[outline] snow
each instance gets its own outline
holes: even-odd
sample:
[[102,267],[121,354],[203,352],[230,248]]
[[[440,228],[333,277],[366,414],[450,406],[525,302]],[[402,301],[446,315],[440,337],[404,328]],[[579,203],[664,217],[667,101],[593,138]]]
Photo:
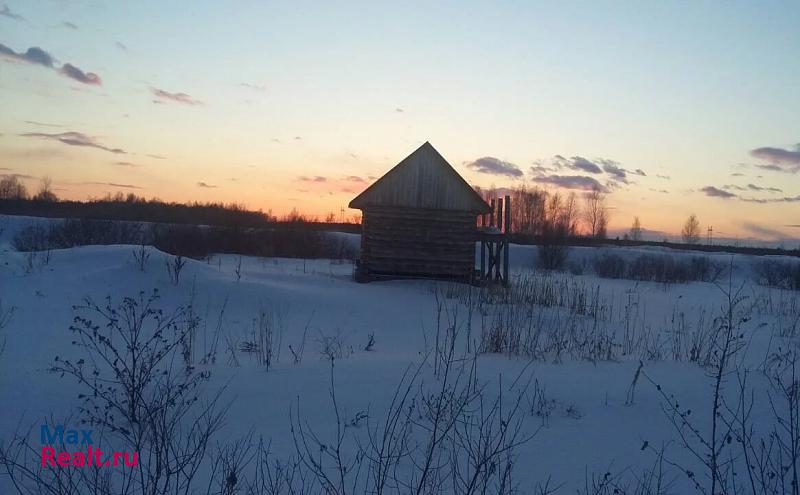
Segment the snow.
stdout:
[[[14,251],[9,241],[21,226],[49,220],[0,216],[0,298],[4,307],[16,307],[11,324],[3,331],[7,341],[0,362],[0,441],[8,441],[20,426],[36,425],[76,408],[79,389],[72,380],[46,372],[55,357],[75,354],[68,329],[74,315],[72,307],[88,296],[100,302],[109,294],[116,298],[159,289],[161,307],[171,308],[192,302],[203,321],[198,346],[213,332],[223,304],[222,329],[233,342],[246,340],[260,308],[272,308],[281,318],[282,336],[275,365],[268,371],[256,365],[251,355],[238,352],[239,367],[231,363],[223,338],[207,389],[209,394],[227,383],[223,398],[232,401],[221,437],[232,439],[251,431],[272,441],[273,453],[293,454],[288,410],[299,403],[304,418],[321,431],[329,431],[331,365],[319,352],[321,337],[338,335],[348,355],[334,363],[337,398],[347,417],[363,410],[378,418],[388,405],[404,370],[418,362],[431,345],[438,315],[434,290],[446,291],[448,283],[407,280],[358,284],[351,280],[353,265],[337,261],[242,257],[242,280],[234,274],[239,256],[215,255],[209,262],[189,260],[178,286],[172,284],[164,267],[165,254],[151,248],[145,273],[132,263],[132,246],[90,246],[53,251],[49,263],[27,274],[23,268],[26,254]],[[546,426],[540,417],[526,413],[525,430],[537,435],[519,448],[516,478],[523,490],[549,478],[567,494],[584,485],[586,473],[642,469],[653,464],[653,453],[640,450],[645,440],[658,447],[675,440],[675,433],[662,410],[662,398],[651,384],[639,380],[634,405],[625,405],[626,395],[639,362],[635,356],[596,362],[566,358],[561,362],[482,354],[478,360],[479,381],[486,384],[488,394],[496,394],[523,372],[531,372],[555,407]],[[709,283],[671,285],[559,274],[551,275],[593,287],[619,310],[635,293],[646,325],[663,332],[674,314],[684,313],[690,323],[704,310],[717,315],[724,300],[719,287]],[[644,363],[646,373],[696,412],[709,410],[711,386],[706,370],[693,363],[664,360]],[[757,366],[776,342],[773,332],[775,316],[758,314],[747,324],[749,345],[742,365]],[[797,300],[797,294],[760,288],[749,283],[748,256],[734,255],[735,284],[747,283],[748,294]],[[511,265],[514,276],[552,276],[534,274],[535,247],[511,246]],[[661,248],[607,248],[626,257],[662,251]],[[307,327],[307,340],[302,363],[293,364],[289,346],[298,350]],[[600,251],[575,247],[571,260],[589,260]],[[768,404],[759,402],[753,414],[768,414]],[[730,263],[731,255],[708,254],[719,262]],[[375,336],[374,350],[363,350],[371,333]],[[8,480],[0,476],[0,493],[9,491]],[[358,235],[336,233],[357,245]],[[698,425],[707,429],[709,421],[698,413]],[[677,451],[687,465],[697,462]],[[674,256],[698,255],[669,251]]]

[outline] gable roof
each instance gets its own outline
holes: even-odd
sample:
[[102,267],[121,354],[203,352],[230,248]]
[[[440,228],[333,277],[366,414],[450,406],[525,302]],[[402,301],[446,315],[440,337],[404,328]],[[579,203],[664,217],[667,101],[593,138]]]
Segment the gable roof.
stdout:
[[429,142],[425,143],[371,185],[349,203],[349,207],[359,209],[371,206],[386,206],[437,209],[486,213],[490,212],[490,207],[480,196],[434,148]]

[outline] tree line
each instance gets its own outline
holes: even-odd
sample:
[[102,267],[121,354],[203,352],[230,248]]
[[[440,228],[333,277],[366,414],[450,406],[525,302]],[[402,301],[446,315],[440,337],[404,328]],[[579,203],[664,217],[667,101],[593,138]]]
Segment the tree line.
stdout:
[[[511,233],[546,238],[567,238],[583,236],[595,239],[606,239],[608,235],[608,226],[611,216],[611,210],[607,203],[607,195],[598,189],[591,190],[579,195],[574,192],[567,193],[554,192],[533,186],[522,185],[514,188],[483,188],[476,186],[475,190],[488,202],[494,198],[507,195],[511,198]],[[681,237],[684,243],[692,245],[699,244],[701,236],[700,224],[696,214],[691,214],[681,228]],[[643,241],[644,228],[639,217],[635,216],[629,230],[623,236],[623,240]]]

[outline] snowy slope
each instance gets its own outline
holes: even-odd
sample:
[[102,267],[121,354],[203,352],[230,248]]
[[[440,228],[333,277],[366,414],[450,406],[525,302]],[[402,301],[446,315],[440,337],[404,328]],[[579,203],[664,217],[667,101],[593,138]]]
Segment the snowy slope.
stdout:
[[[0,439],[8,440],[21,425],[37,425],[52,415],[60,415],[76,406],[79,389],[71,380],[46,372],[54,358],[74,355],[69,328],[74,314],[72,307],[87,296],[101,302],[108,294],[117,298],[158,289],[164,309],[192,303],[203,322],[197,345],[201,353],[219,320],[226,340],[220,344],[216,363],[207,367],[212,373],[208,393],[227,383],[224,399],[232,401],[223,436],[233,438],[251,431],[271,440],[274,453],[293,453],[289,419],[290,405],[299,403],[308,422],[323,431],[330,428],[330,364],[319,351],[325,338],[335,337],[343,344],[345,357],[334,364],[338,399],[349,415],[365,410],[376,417],[386,408],[403,371],[431,347],[437,320],[436,290],[445,295],[450,284],[426,281],[398,281],[362,284],[351,282],[352,265],[334,261],[242,258],[241,280],[236,279],[238,256],[220,255],[207,262],[190,260],[177,286],[171,282],[164,267],[165,255],[152,248],[145,272],[136,269],[130,246],[91,246],[52,252],[50,261],[27,274],[24,269],[26,255],[0,246],[0,296],[3,305],[16,307],[12,322],[4,331],[8,343],[0,360]],[[638,365],[638,357],[630,356],[608,361],[560,360],[484,355],[478,359],[478,373],[489,394],[496,394],[523,371],[531,372],[555,406],[544,428],[542,417],[526,413],[525,429],[537,436],[520,448],[516,476],[523,490],[550,477],[566,494],[583,485],[585,473],[641,469],[652,464],[654,455],[640,450],[644,441],[661,446],[676,437],[662,410],[662,400],[653,385],[638,383],[634,405],[625,405],[626,395]],[[608,302],[611,312],[623,312],[634,296],[641,320],[636,324],[657,334],[668,331],[677,313],[692,321],[704,312],[710,320],[724,301],[718,286],[698,282],[675,286],[567,275],[535,275],[532,269],[535,247],[512,246],[514,276],[554,277],[585,286]],[[646,373],[696,411],[708,410],[710,384],[705,370],[695,364],[665,359],[646,363]],[[237,364],[226,346],[248,340],[260,308],[270,308],[281,317],[281,334],[274,368],[268,371],[256,365],[251,355],[235,352]],[[744,361],[756,367],[774,345],[775,317],[761,313],[748,324],[749,346]],[[797,301],[797,295],[747,286],[753,296]],[[303,362],[293,363],[289,345],[297,352],[306,334]],[[29,220],[5,218],[5,241],[10,231]],[[585,259],[594,253],[578,247],[571,256]],[[616,249],[627,257],[652,249]],[[755,413],[767,414],[767,403],[757,403]],[[746,283],[747,277],[738,272],[734,283]],[[374,350],[363,350],[374,333]],[[701,427],[708,428],[708,419],[699,417]],[[712,255],[727,263],[730,255]],[[444,302],[455,309],[455,299]],[[476,328],[482,316],[475,314]]]

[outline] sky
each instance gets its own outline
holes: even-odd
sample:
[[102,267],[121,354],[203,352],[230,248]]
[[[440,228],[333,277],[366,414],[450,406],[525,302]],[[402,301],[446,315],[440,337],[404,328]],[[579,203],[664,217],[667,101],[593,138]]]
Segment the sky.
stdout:
[[346,204],[369,184],[427,140],[472,184],[487,187],[536,186],[567,193],[598,187],[607,192],[612,231],[627,229],[637,215],[646,231],[677,234],[687,216],[696,213],[704,229],[711,224],[719,237],[773,240],[800,238],[800,2],[314,2],[8,1],[0,0],[0,174],[18,174],[34,191],[41,177],[49,176],[60,198],[83,199],[121,192],[173,201],[225,201],[280,214],[295,208],[321,217],[330,212],[352,216]]

